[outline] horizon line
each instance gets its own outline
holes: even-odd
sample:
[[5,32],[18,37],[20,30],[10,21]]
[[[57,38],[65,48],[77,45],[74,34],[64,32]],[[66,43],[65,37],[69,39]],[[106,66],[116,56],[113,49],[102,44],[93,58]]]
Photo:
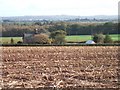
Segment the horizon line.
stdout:
[[18,17],[31,16],[82,16],[80,17],[85,16],[83,17],[92,16],[119,16],[115,14],[109,15],[103,15],[105,14],[101,15],[103,14],[95,15],[71,15],[63,14],[59,15],[55,14],[57,15],[20,15],[8,16],[0,16],[1,17]]

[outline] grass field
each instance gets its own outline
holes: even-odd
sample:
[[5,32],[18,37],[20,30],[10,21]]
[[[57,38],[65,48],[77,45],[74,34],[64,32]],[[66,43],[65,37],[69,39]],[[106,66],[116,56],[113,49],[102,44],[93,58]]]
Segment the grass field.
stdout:
[[[74,35],[70,36],[67,36],[66,39],[68,42],[78,42],[90,40],[92,39],[91,35]],[[120,34],[112,34],[109,36],[111,36],[113,41],[119,41],[119,39],[118,39],[120,36],[119,37]]]
[[113,41],[119,41],[120,35],[120,34],[116,35],[118,34],[112,34],[114,35],[109,35],[112,37]]
[[[80,42],[90,40],[92,39],[91,35],[74,35],[70,36],[66,36],[66,41],[69,42]],[[22,38],[23,37],[0,37],[0,43],[3,42],[5,44],[9,44],[11,42],[11,38],[13,38],[15,44],[19,41],[23,41]],[[116,35],[118,34],[111,34],[110,36],[112,37],[113,41],[119,41],[118,37],[119,38],[118,36],[120,36],[120,34]]]
[[0,37],[0,43],[3,42],[4,44],[8,44],[11,43],[11,39],[13,38],[15,45],[18,41],[22,41],[22,37]]
[[90,35],[74,35],[70,36],[67,36],[66,39],[68,42],[78,42],[90,40],[92,39]]

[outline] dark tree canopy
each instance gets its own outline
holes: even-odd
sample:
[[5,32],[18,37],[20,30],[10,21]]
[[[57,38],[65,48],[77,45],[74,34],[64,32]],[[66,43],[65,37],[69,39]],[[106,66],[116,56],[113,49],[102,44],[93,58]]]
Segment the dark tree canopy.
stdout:
[[67,41],[65,41],[66,32],[62,30],[59,30],[51,32],[50,38],[52,38],[53,42],[53,43],[58,44],[63,44]]
[[38,22],[34,23],[31,22],[31,24],[28,23],[20,24],[13,22],[15,23],[3,23],[2,28],[2,33],[1,35],[5,37],[22,37],[24,33],[34,33],[34,31],[37,27],[39,33],[40,32],[50,33],[54,31],[61,30],[66,31],[67,35],[89,35],[97,33],[101,33],[102,32],[103,34],[107,34],[107,33],[111,34],[115,34],[119,33],[118,30],[118,25],[119,24],[110,22],[104,23],[93,23],[95,24],[87,23],[75,23],[59,22],[49,23],[43,24],[42,22]]
[[101,34],[95,34],[93,37],[93,41],[96,43],[104,43],[104,36],[101,32]]

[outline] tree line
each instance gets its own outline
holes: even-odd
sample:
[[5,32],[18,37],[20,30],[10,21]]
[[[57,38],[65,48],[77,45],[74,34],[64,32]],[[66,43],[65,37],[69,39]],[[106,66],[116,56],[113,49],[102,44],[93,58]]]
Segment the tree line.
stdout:
[[32,24],[26,23],[22,24],[21,22],[17,23],[3,23],[2,26],[2,30],[1,32],[3,37],[23,37],[23,34],[26,33],[34,33],[34,31],[37,27],[39,33],[48,33],[48,34],[54,31],[60,30],[64,30],[65,31],[67,35],[89,35],[99,33],[108,34],[106,33],[113,34],[118,34],[118,24],[116,23],[111,22],[101,23],[76,23],[60,22],[54,22],[47,24],[42,24],[42,26],[40,22],[34,23],[30,23]]

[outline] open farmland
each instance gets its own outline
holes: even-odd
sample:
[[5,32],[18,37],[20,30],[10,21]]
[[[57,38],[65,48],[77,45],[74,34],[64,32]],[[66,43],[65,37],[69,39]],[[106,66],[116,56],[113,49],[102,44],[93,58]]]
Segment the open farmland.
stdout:
[[[71,36],[66,36],[66,41],[69,42],[80,42],[89,40],[93,40],[92,39],[91,35],[69,35]],[[120,35],[118,34],[110,34],[110,38],[111,37],[113,41],[119,41],[119,37]],[[104,36],[105,36],[105,35],[104,34]]]
[[[66,38],[65,38],[67,42],[82,42],[93,39],[91,37],[91,35],[69,35],[71,36],[66,36]],[[11,39],[15,40],[14,41],[14,44],[17,44],[18,40],[19,41],[23,42],[22,37],[0,37],[0,43],[6,44],[10,44],[11,43]],[[119,38],[120,34],[110,34],[111,37],[113,41],[119,41]]]
[[17,44],[18,41],[23,41],[22,38],[23,37],[0,37],[0,43],[6,44],[10,44],[11,43],[11,39],[15,40],[14,41],[14,44]]
[[56,47],[58,46],[54,46],[50,47],[1,47],[2,51],[2,58],[3,64],[1,68],[2,68],[2,79],[1,87],[6,88],[30,88],[51,87],[75,87],[104,88],[117,88],[118,86],[118,58],[118,46],[105,46],[107,47],[101,46],[71,46],[67,47],[63,46]]

